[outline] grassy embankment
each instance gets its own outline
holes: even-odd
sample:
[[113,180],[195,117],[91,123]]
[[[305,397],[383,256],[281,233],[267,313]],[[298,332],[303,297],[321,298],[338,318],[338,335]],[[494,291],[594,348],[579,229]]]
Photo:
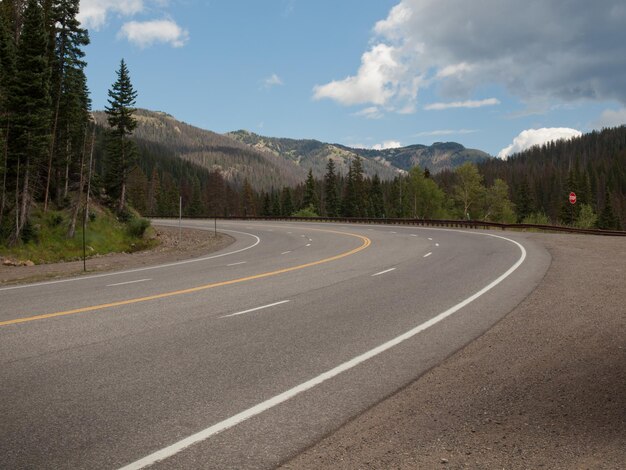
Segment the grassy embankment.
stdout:
[[[22,261],[29,260],[37,264],[50,263],[62,261],[70,261],[82,259],[83,253],[83,243],[82,220],[79,216],[77,223],[75,236],[67,239],[67,233],[71,215],[65,211],[49,211],[44,214],[39,208],[33,212],[31,221],[23,238],[24,242],[12,247],[0,244],[0,257]],[[131,252],[150,248],[157,243],[153,236],[154,230],[147,220],[131,214],[127,221],[120,221],[108,210],[101,207],[93,207],[90,212],[90,217],[85,235],[86,243],[86,253],[88,257],[115,252]]]

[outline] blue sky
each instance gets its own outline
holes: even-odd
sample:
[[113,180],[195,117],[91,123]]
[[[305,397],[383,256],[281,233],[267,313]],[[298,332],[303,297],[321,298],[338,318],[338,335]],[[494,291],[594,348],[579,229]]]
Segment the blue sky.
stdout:
[[138,94],[138,107],[164,111],[188,123],[218,132],[245,129],[268,136],[308,138],[354,146],[383,147],[454,140],[470,147],[504,155],[540,142],[626,122],[626,7],[621,0],[607,0],[598,4],[580,0],[475,0],[210,0],[81,0],[81,19],[90,32],[92,44],[87,48],[88,74],[94,109],[102,109],[122,56],[127,62]]

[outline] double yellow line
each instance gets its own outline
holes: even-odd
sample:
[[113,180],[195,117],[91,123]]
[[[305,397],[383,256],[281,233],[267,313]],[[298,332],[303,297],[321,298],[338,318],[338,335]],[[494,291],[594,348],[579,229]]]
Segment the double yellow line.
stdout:
[[327,258],[304,264],[236,279],[218,282],[185,289],[114,302],[69,310],[3,321],[0,321],[0,327],[5,326],[70,315],[100,310],[154,300],[197,292],[214,288],[270,277],[330,262],[352,255],[361,251],[370,246],[371,240],[364,236],[347,232],[334,231],[317,229],[307,229],[316,231],[351,236],[358,238],[362,240],[362,245],[352,250]]

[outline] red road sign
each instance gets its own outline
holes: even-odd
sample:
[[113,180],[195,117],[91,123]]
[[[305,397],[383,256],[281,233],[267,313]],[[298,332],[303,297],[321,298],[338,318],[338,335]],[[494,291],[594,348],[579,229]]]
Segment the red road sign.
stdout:
[[571,204],[575,204],[577,199],[576,194],[574,192],[570,192],[569,197],[569,201]]

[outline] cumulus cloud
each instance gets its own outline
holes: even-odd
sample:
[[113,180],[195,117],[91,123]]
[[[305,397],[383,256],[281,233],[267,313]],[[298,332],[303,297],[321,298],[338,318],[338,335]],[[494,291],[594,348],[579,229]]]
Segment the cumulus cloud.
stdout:
[[495,98],[488,98],[490,99],[478,100],[472,100],[460,101],[444,103],[433,103],[425,106],[424,109],[427,110],[443,110],[457,108],[478,108],[488,106],[499,105],[500,101]]
[[145,6],[143,0],[81,0],[80,5],[80,10],[78,18],[82,25],[88,28],[99,29],[106,24],[107,19],[110,14],[116,14],[122,16],[131,16],[139,13],[143,11]]
[[595,121],[593,125],[594,128],[604,128],[615,127],[623,125],[626,125],[626,107],[621,109],[617,110],[608,109],[603,112],[598,120]]
[[128,39],[128,41],[142,48],[148,47],[158,43],[162,43],[169,44],[174,47],[182,47],[187,41],[189,37],[188,31],[182,28],[172,20],[163,19],[165,20],[156,20],[141,22],[133,21],[125,23],[119,32],[119,36]]
[[626,56],[622,45],[626,43],[626,30],[623,26],[626,13],[622,0],[606,0],[599,2],[572,0],[521,2],[517,0],[485,0],[474,2],[463,0],[401,0],[384,19],[375,24],[371,48],[363,54],[360,67],[356,74],[315,87],[314,95],[317,99],[328,98],[345,105],[370,104],[400,109],[399,101],[414,102],[420,87],[435,86],[438,93],[447,98],[462,101],[470,98],[474,91],[485,84],[494,84],[506,87],[510,92],[526,102],[543,99],[571,102],[579,100],[617,100],[626,104]]
[[539,129],[531,129],[522,131],[513,141],[512,144],[506,147],[499,152],[498,157],[505,160],[511,155],[520,152],[537,145],[541,145],[548,142],[563,139],[568,140],[572,138],[581,136],[583,133],[575,129],[567,128],[541,128]]
[[282,79],[275,73],[272,74],[272,75],[264,80],[264,87],[266,88],[270,88],[274,86],[280,86],[284,85],[284,83]]
[[402,144],[398,141],[388,140],[380,144],[376,144],[371,147],[374,150],[382,150],[398,148],[402,147]]

